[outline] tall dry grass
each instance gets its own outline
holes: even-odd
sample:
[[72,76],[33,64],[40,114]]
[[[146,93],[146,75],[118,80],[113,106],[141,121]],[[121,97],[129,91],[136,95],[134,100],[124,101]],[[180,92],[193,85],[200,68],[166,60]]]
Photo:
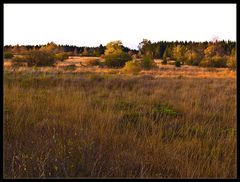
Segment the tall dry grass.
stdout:
[[28,72],[17,73],[5,71],[4,76],[4,177],[9,178],[88,177],[111,177],[168,178],[234,178],[236,174],[236,80],[229,78],[222,79],[182,78],[156,78],[152,76],[132,76],[86,73],[67,74]]

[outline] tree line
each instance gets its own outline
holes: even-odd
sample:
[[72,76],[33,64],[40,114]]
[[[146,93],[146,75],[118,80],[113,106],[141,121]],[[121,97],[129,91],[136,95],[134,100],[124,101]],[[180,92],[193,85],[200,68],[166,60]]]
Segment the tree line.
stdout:
[[[223,67],[236,68],[236,42],[232,41],[212,41],[208,42],[180,41],[171,41],[173,42],[165,41],[151,42],[150,40],[144,39],[139,43],[138,50],[133,49],[123,46],[121,41],[115,41],[108,43],[105,47],[101,44],[96,47],[81,47],[69,45],[58,45],[53,42],[51,42],[45,45],[14,45],[16,46],[8,45],[4,46],[4,54],[6,58],[15,55],[21,55],[28,54],[32,51],[39,51],[44,50],[55,54],[56,57],[62,60],[66,57],[66,53],[69,56],[99,56],[106,57],[106,64],[111,66],[112,65],[124,66],[125,60],[129,60],[130,58],[135,59],[146,57],[148,57],[151,59],[161,59],[163,64],[167,64],[174,61],[176,65],[184,65],[184,64],[196,66],[213,67]],[[113,62],[107,60],[115,60],[114,64]],[[114,54],[110,53],[115,50]]]
[[[99,56],[103,55],[106,49],[106,46],[103,46],[101,43],[99,46],[93,47],[82,46],[64,45],[58,45],[53,42],[50,42],[44,45],[18,45],[20,44],[14,45],[5,45],[4,48],[4,52],[8,52],[17,55],[22,55],[26,54],[30,51],[39,50],[47,47],[48,49],[52,49],[55,53],[58,52],[66,52],[74,56]],[[125,53],[126,52],[133,51],[131,52],[137,53],[138,51],[133,49],[127,48],[129,47],[121,46]]]
[[208,41],[203,42],[183,41],[171,41],[173,42],[161,41],[152,43],[150,40],[144,39],[139,45],[139,51],[140,55],[150,56],[155,59],[163,59],[163,64],[167,64],[168,61],[173,60],[182,64],[186,64],[196,66],[219,67],[236,67],[236,42],[230,41],[214,41],[206,42]]

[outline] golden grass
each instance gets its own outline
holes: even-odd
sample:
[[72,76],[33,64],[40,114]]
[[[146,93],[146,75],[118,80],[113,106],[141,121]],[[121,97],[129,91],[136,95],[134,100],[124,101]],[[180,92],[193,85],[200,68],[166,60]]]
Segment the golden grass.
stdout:
[[27,68],[23,71],[16,72],[5,69],[4,78],[4,177],[9,178],[84,177],[113,177],[168,178],[236,178],[236,79],[231,77],[206,79],[200,78],[165,78],[148,75],[129,76],[125,75],[90,73],[77,73],[55,72],[51,70],[47,72]]

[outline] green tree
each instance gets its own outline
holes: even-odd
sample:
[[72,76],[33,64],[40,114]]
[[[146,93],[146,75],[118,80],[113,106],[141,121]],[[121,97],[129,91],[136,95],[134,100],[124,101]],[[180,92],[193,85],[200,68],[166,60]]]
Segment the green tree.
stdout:
[[164,52],[163,55],[163,64],[167,64],[168,59],[170,59],[170,52],[171,52],[169,47],[167,47]]
[[154,61],[151,56],[144,56],[141,60],[141,64],[142,68],[147,69],[147,70],[152,68],[155,67],[156,67],[156,65]]
[[13,56],[14,55],[10,52],[4,52],[4,58],[9,59],[11,59]]
[[231,55],[229,57],[227,61],[227,66],[232,69],[236,69],[236,50],[234,47],[231,51]]
[[120,54],[123,52],[122,46],[122,42],[119,40],[110,42],[106,45],[106,49],[104,55],[105,53],[105,56],[111,55]]
[[138,47],[139,49],[140,54],[143,56],[149,56],[153,58],[154,54],[154,48],[150,40],[144,39],[143,40],[143,41],[139,43]]
[[179,45],[181,44],[177,45],[177,46],[173,48],[173,53],[174,59],[179,61],[182,62],[184,61],[184,57],[185,49],[184,45]]
[[128,74],[134,74],[134,75],[139,73],[141,70],[141,66],[137,61],[134,60],[126,62],[125,66],[123,67],[122,72]]
[[127,61],[131,60],[133,58],[123,51],[122,41],[111,41],[113,42],[109,42],[106,46],[106,49],[104,55],[105,53],[105,65],[107,65],[109,67],[123,67]]
[[84,49],[82,53],[83,56],[88,56],[89,54],[88,48],[86,47],[84,47]]
[[55,56],[56,60],[63,61],[66,59],[68,59],[69,56],[68,53],[64,52],[60,52],[62,53],[57,53]]
[[96,48],[94,48],[93,52],[93,56],[97,56],[96,57],[100,56],[100,51],[98,47]]
[[205,57],[210,58],[214,56],[215,54],[216,56],[217,48],[216,50],[216,45],[212,43],[208,45],[208,46],[204,51],[204,53]]
[[185,60],[186,64],[191,65],[198,65],[199,61],[199,59],[198,55],[196,51],[189,49],[191,50],[186,51],[184,58],[185,56]]
[[41,47],[40,50],[41,51],[45,51],[51,53],[53,53],[54,54],[59,52],[58,47],[58,45],[53,42],[51,42],[46,45]]

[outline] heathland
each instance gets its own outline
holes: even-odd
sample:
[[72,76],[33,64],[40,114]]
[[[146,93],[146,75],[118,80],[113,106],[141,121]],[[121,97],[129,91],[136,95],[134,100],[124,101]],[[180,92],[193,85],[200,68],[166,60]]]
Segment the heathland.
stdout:
[[[139,54],[127,55],[114,42],[108,45],[102,56],[88,57],[84,55],[65,55],[58,52],[52,57],[48,50],[34,50],[28,53],[14,56],[4,61],[4,121],[3,125],[4,153],[4,177],[9,178],[44,178],[53,177],[60,178],[93,177],[120,178],[124,177],[151,178],[236,178],[236,73],[234,66],[226,67],[235,61],[232,50],[228,55],[222,56],[216,52],[220,49],[214,48],[216,54],[208,55],[207,59],[213,66],[187,64],[187,57],[169,58],[154,58],[148,50]],[[54,45],[49,44],[46,49]],[[205,60],[206,56],[199,61]],[[221,65],[224,61],[225,66]]]

